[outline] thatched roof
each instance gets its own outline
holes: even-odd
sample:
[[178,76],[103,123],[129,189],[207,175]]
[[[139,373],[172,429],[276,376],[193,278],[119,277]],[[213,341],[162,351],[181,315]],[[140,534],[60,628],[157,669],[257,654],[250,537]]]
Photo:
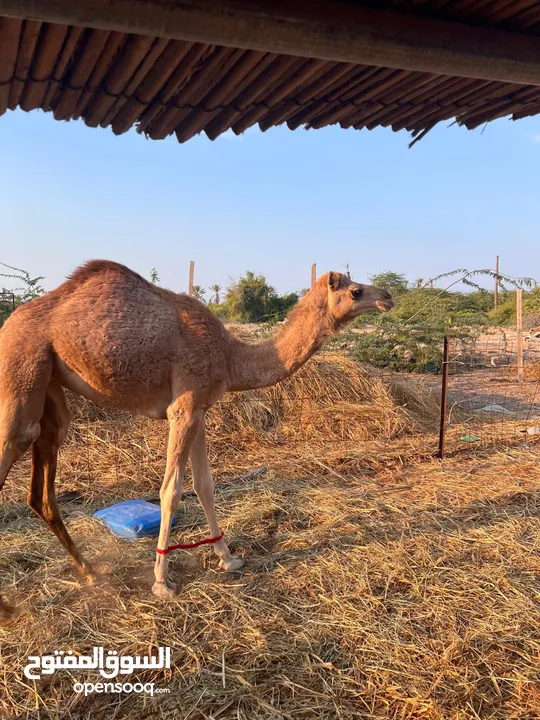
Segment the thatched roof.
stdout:
[[293,0],[286,2],[218,0],[134,0],[0,0],[0,115],[8,109],[51,111],[58,120],[83,119],[88,126],[110,127],[118,135],[133,127],[155,140],[175,133],[181,143],[203,131],[212,139],[231,128],[237,134],[258,123],[262,131],[285,122],[292,131],[300,127],[319,128],[338,123],[344,128],[369,129],[382,126],[408,130],[418,137],[439,122],[454,119],[470,129],[507,114],[517,119],[540,112],[540,1],[531,0],[389,0],[369,3]]

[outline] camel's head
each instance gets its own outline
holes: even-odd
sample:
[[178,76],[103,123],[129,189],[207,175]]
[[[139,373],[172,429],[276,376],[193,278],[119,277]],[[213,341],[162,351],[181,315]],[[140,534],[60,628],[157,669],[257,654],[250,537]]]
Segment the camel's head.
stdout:
[[336,321],[336,325],[343,325],[351,321],[361,314],[371,311],[388,312],[394,305],[390,293],[383,289],[370,285],[359,284],[351,280],[347,275],[337,272],[329,272],[327,276],[328,298],[329,308]]

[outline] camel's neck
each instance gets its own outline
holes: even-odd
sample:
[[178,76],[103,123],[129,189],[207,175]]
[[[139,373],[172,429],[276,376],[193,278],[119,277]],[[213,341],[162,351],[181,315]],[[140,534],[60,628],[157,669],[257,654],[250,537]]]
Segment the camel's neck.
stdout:
[[323,344],[326,338],[332,334],[334,330],[325,305],[318,303],[317,297],[310,297],[311,293],[304,297],[288,316],[286,321],[271,340],[257,344],[250,344],[231,338],[230,369],[229,390],[245,390],[271,386],[283,380],[298,370]]

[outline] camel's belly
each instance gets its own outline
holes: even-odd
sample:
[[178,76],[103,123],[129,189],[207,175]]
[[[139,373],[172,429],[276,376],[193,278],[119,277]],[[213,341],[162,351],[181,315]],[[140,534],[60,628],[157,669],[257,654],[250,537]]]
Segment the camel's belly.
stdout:
[[55,377],[66,388],[103,407],[135,413],[158,419],[165,419],[167,408],[171,402],[171,395],[168,386],[157,392],[146,393],[140,383],[133,387],[119,387],[118,383],[102,381],[97,388],[68,366],[64,361],[56,357]]

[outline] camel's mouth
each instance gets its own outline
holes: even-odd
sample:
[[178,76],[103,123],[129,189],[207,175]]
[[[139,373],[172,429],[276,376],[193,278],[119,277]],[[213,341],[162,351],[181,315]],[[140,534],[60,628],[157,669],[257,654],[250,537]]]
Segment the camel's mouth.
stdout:
[[393,308],[394,304],[391,300],[377,300],[375,304],[377,309],[381,312],[387,312],[391,310]]

